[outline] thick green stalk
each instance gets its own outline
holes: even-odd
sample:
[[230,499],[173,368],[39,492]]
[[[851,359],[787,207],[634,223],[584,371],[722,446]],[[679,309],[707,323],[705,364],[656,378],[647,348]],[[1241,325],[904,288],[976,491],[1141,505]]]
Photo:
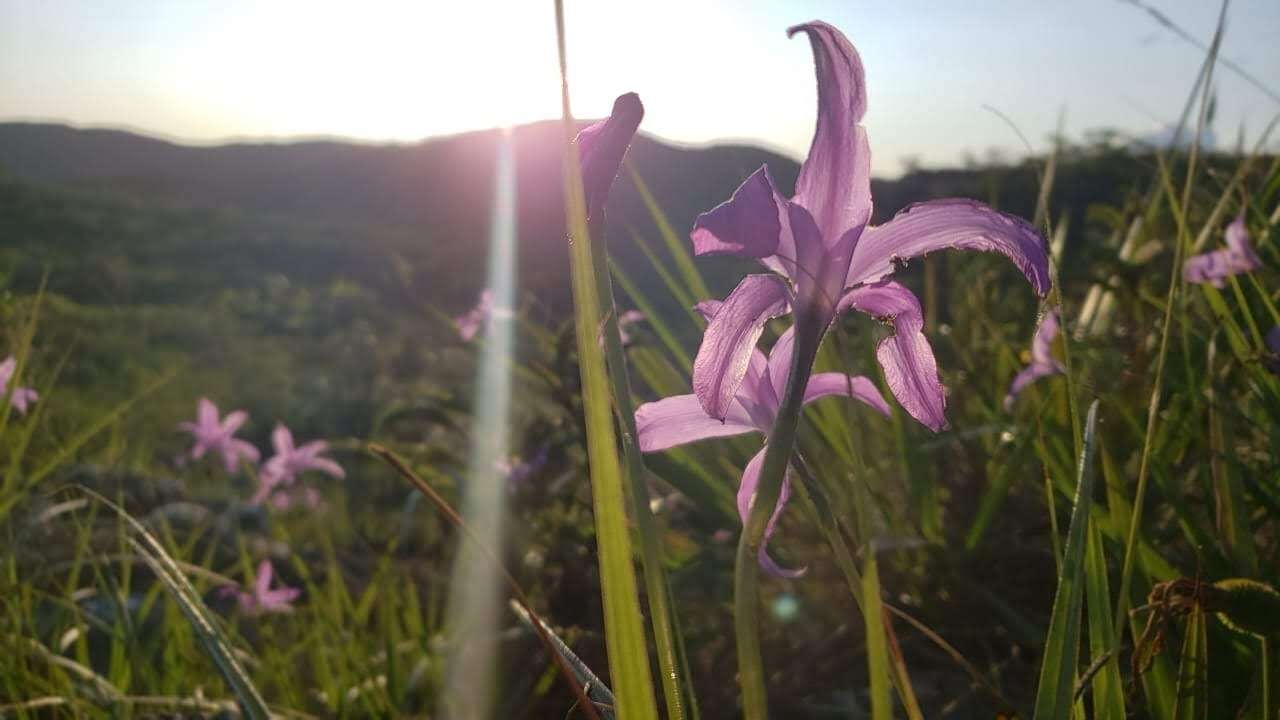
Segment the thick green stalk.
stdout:
[[795,317],[796,338],[791,370],[776,419],[769,435],[754,500],[740,539],[735,564],[735,632],[745,720],[764,720],[768,715],[763,665],[759,642],[758,589],[758,553],[768,521],[777,502],[794,447],[804,394],[820,342],[823,323],[798,312]]
[[656,720],[657,714],[643,621],[636,586],[621,469],[619,464],[604,357],[599,347],[600,306],[587,224],[585,200],[576,148],[572,144],[575,128],[569,102],[562,0],[555,2],[561,79],[566,213],[570,240],[570,264],[591,486],[605,624],[606,648],[617,702],[617,715],[624,720]]
[[628,486],[632,513],[640,540],[642,566],[645,588],[651,613],[650,622],[654,637],[669,720],[683,720],[686,716],[682,685],[688,681],[680,660],[675,633],[674,611],[662,559],[660,530],[649,504],[646,469],[638,445],[637,430],[630,383],[617,318],[617,311],[613,294],[607,247],[604,237],[602,223],[593,222],[589,228],[597,286],[605,319],[601,332],[606,354],[606,363],[619,424],[622,430],[622,444],[625,460],[624,484]]

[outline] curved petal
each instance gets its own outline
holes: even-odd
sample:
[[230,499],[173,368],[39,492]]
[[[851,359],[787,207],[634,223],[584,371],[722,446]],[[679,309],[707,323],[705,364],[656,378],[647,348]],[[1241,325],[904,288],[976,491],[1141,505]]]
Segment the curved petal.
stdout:
[[581,131],[575,140],[579,153],[588,219],[597,217],[604,208],[608,195],[627,149],[633,138],[644,115],[644,108],[637,94],[627,93],[616,98],[610,117]]
[[784,281],[774,275],[757,274],[746,276],[724,301],[719,310],[709,323],[693,365],[693,388],[707,414],[717,419],[724,419],[746,373],[765,322],[787,311],[789,304],[788,290]]
[[1060,373],[1060,368],[1056,365],[1033,362],[1016,375],[1004,400],[1004,407],[1006,411],[1011,409],[1018,394],[1029,384],[1040,378]]
[[867,224],[872,208],[870,188],[869,151],[865,130],[859,126],[867,105],[863,67],[857,51],[840,31],[825,23],[812,22],[789,28],[788,37],[802,31],[807,34],[813,51],[818,94],[818,107],[815,133],[808,155],[799,172],[793,201],[809,210],[828,243],[833,243],[849,229]]
[[768,362],[768,374],[773,387],[775,399],[780,403],[789,377],[794,349],[795,326],[791,326],[778,337],[770,351]]
[[209,398],[202,397],[198,400],[197,424],[207,431],[212,430],[216,431],[219,427],[218,412],[216,405]]
[[697,217],[691,236],[695,255],[720,254],[732,254],[757,258],[773,255],[778,249],[781,231],[779,197],[767,167],[763,166],[745,180],[730,199]]
[[277,454],[282,456],[286,456],[294,452],[294,444],[292,435],[288,428],[282,423],[278,423],[272,434],[272,442]]
[[38,394],[35,390],[28,388],[15,388],[12,392],[10,400],[12,406],[21,414],[25,415],[30,405],[35,403],[38,399]]
[[315,470],[329,475],[340,480],[345,477],[345,471],[334,461],[327,458],[315,457],[306,460],[306,469]]
[[669,397],[640,405],[636,410],[637,442],[642,452],[654,452],[709,438],[733,436],[757,430],[751,418],[739,402],[733,402],[725,419],[721,421],[708,416],[696,396],[690,394]]
[[709,323],[718,312],[723,302],[719,300],[710,299],[701,301],[695,304],[694,310],[699,313],[705,321]]
[[835,395],[844,396],[859,400],[875,409],[887,417],[890,413],[890,408],[878,388],[869,378],[862,376],[851,376],[836,372],[824,372],[812,375],[806,387],[803,403],[808,404],[824,397]]
[[269,589],[273,575],[273,566],[269,560],[264,559],[259,563],[255,577],[255,595],[259,598],[266,594]]
[[895,264],[938,250],[949,248],[1000,253],[1012,261],[1026,277],[1037,293],[1044,296],[1050,285],[1048,257],[1040,234],[1026,220],[996,211],[981,202],[965,199],[949,199],[918,203],[905,208],[886,224],[866,228],[854,249],[846,286],[880,280],[895,272]]
[[[808,569],[804,567],[793,570],[783,568],[775,563],[767,552],[768,542],[775,530],[779,517],[790,496],[790,478],[784,478],[778,501],[769,520],[759,549],[758,558],[761,566],[768,574],[782,578],[795,578],[803,575]],[[741,522],[745,528],[752,503],[753,503],[764,459],[766,448],[763,448],[753,456],[744,469],[737,497],[737,503]]]
[[228,474],[234,474],[238,468],[242,459],[251,464],[256,464],[260,457],[259,451],[251,444],[245,441],[237,439],[229,439],[223,447],[224,464]]
[[224,417],[220,425],[220,429],[223,434],[228,437],[232,436],[248,420],[248,413],[242,410],[235,410]]
[[0,362],[0,391],[2,391],[12,377],[16,367],[16,361],[14,356],[10,355],[2,362]]
[[1058,313],[1051,310],[1045,314],[1038,327],[1032,341],[1031,352],[1033,363],[1052,365],[1057,363],[1052,354],[1052,345],[1059,332]]
[[1253,250],[1243,215],[1240,215],[1229,225],[1225,232],[1225,239],[1228,247],[1240,255],[1247,257],[1259,262]]
[[936,362],[930,344],[923,334],[923,317],[919,301],[909,289],[895,282],[885,281],[877,284],[856,287],[845,294],[840,303],[841,309],[853,308],[893,325],[894,334],[882,340],[877,349],[877,356],[891,390],[901,404],[915,419],[936,432],[945,428],[945,390],[939,379]]
[[854,242],[863,230],[860,226],[836,238],[836,242],[828,246],[820,229],[811,213],[797,202],[787,204],[788,215],[796,256],[795,267],[790,273],[795,285],[798,306],[810,308],[805,314],[821,318],[829,318],[844,288]]

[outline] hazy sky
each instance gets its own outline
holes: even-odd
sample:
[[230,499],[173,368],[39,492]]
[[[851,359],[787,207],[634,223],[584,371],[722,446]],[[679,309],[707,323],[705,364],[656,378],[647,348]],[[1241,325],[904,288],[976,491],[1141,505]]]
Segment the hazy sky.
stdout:
[[[1175,121],[1203,55],[1141,11],[1121,0],[877,0],[748,2],[741,0],[568,0],[569,61],[575,112],[583,118],[602,115],[621,91],[638,91],[648,108],[643,130],[686,143],[732,138],[767,144],[801,157],[809,145],[814,113],[814,81],[808,43],[785,35],[787,25],[820,17],[840,27],[860,50],[867,72],[874,173],[896,175],[906,155],[942,165],[996,145],[1015,155],[1022,145],[1004,123],[982,106],[995,106],[1014,121],[1040,150],[1064,111],[1069,136],[1104,125],[1146,136]],[[369,140],[405,140],[552,117],[560,111],[551,0],[360,2],[213,0],[0,0],[0,119],[48,119],[90,126],[125,127],[188,141],[314,135],[344,136]],[[1280,0],[1234,0],[1222,53],[1273,88],[1280,88]],[[1233,142],[1242,124],[1252,138],[1280,111],[1280,104],[1225,69],[1218,74],[1217,137]],[[1210,0],[1150,0],[1173,20],[1207,43],[1216,19],[1217,3]]]

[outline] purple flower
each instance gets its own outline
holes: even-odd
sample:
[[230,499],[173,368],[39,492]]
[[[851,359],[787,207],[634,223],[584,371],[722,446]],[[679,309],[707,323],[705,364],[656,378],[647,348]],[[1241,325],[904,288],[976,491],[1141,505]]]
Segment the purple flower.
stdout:
[[624,155],[644,115],[644,108],[636,93],[627,93],[616,98],[610,117],[591,125],[579,132],[574,141],[578,148],[588,221],[596,222],[601,220],[610,189],[619,169]]
[[272,613],[286,613],[292,611],[292,603],[300,594],[300,590],[292,587],[282,586],[274,590],[270,588],[273,577],[273,567],[270,560],[263,559],[257,567],[254,585],[250,593],[233,586],[227,586],[222,589],[223,596],[235,597],[242,612],[250,616],[255,616]]
[[210,451],[221,454],[225,469],[230,474],[234,474],[242,461],[253,464],[259,461],[259,451],[248,442],[234,438],[234,434],[248,419],[247,413],[242,410],[233,411],[220,421],[218,407],[210,399],[202,397],[198,402],[197,419],[195,423],[185,421],[178,424],[179,428],[193,435],[195,442],[189,454],[192,459],[198,460]]
[[1184,278],[1187,282],[1198,283],[1209,283],[1216,287],[1223,287],[1225,278],[1258,269],[1262,263],[1252,247],[1243,214],[1228,226],[1225,235],[1227,247],[1193,256],[1187,260],[1184,266]]
[[[14,386],[10,396],[10,405],[21,414],[25,414],[29,406],[38,400],[38,393],[33,389]],[[16,368],[16,359],[12,356],[8,356],[0,365],[0,396],[2,396],[13,376]]]
[[272,434],[272,441],[276,454],[264,463],[259,478],[260,488],[250,502],[256,505],[267,499],[279,488],[292,485],[300,474],[310,470],[315,470],[340,479],[346,476],[343,469],[335,462],[320,455],[328,450],[328,443],[321,441],[313,441],[296,448],[292,434],[283,423],[278,423]]
[[1042,377],[1065,373],[1065,369],[1052,355],[1052,345],[1059,332],[1059,323],[1056,311],[1049,311],[1044,316],[1034,335],[1031,348],[1031,362],[1015,376],[1004,402],[1005,410],[1011,409],[1018,393],[1032,382]]
[[[742,382],[738,385],[722,419],[711,418],[705,411],[698,397],[691,395],[674,396],[641,405],[636,412],[638,443],[643,452],[654,452],[708,438],[733,436],[750,432],[769,433],[777,416],[780,400],[788,378],[794,350],[794,327],[784,332],[775,343],[768,357],[757,348],[751,348]],[[873,382],[865,377],[826,372],[810,376],[803,398],[804,405],[831,394],[857,398],[887,416],[890,409]],[[765,451],[763,447],[748,463],[743,473],[737,497],[738,510],[744,525],[755,495]],[[784,480],[780,496],[766,529],[759,553],[759,559],[765,570],[777,576],[794,577],[804,571],[783,570],[767,556],[766,545],[790,492],[789,480]],[[728,310],[728,304],[717,301],[704,301],[696,308],[711,322]]]
[[319,493],[313,486],[301,486],[273,490],[267,501],[275,510],[284,511],[299,504],[310,510],[319,509],[322,503]]
[[534,455],[526,461],[514,456],[504,459],[498,459],[494,461],[494,468],[501,475],[505,476],[509,488],[513,489],[525,483],[529,478],[546,464],[549,451],[547,445],[542,445]]
[[487,288],[481,291],[476,305],[469,311],[455,318],[455,326],[460,336],[464,342],[470,342],[480,331],[488,321],[492,311],[493,297],[493,291]]
[[699,217],[691,234],[696,255],[730,253],[757,259],[774,274],[747,275],[725,300],[723,309],[709,325],[693,367],[693,388],[703,408],[714,418],[725,419],[749,366],[755,344],[767,319],[793,311],[802,337],[819,339],[839,314],[852,308],[893,324],[894,334],[879,345],[878,356],[893,394],[912,416],[935,431],[945,427],[945,398],[931,347],[922,333],[921,304],[907,288],[889,279],[902,262],[944,248],[1000,252],[1014,262],[1041,296],[1049,289],[1048,262],[1042,238],[1029,223],[967,199],[938,200],[910,206],[884,225],[871,227],[870,157],[866,131],[859,123],[866,109],[863,67],[855,49],[839,31],[825,23],[815,22],[790,28],[789,36],[803,31],[809,37],[814,54],[818,86],[818,120],[810,151],[799,172],[794,197],[787,201],[778,192],[766,166],[759,169],[738,188],[731,199]]

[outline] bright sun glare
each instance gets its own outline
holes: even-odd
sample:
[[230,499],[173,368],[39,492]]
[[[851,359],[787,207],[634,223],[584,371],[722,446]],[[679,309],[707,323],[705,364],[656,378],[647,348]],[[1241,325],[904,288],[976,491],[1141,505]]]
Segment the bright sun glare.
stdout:
[[515,3],[502,9],[500,22],[465,4],[428,2],[415,4],[386,4],[375,8],[310,4],[304,7],[272,4],[248,5],[224,16],[201,46],[187,49],[191,62],[179,71],[194,72],[198,79],[184,78],[180,85],[191,88],[193,102],[206,106],[215,119],[219,108],[235,107],[272,135],[315,134],[406,139],[475,128],[500,126],[553,117],[558,113],[558,87],[554,51],[554,26],[543,4]]

